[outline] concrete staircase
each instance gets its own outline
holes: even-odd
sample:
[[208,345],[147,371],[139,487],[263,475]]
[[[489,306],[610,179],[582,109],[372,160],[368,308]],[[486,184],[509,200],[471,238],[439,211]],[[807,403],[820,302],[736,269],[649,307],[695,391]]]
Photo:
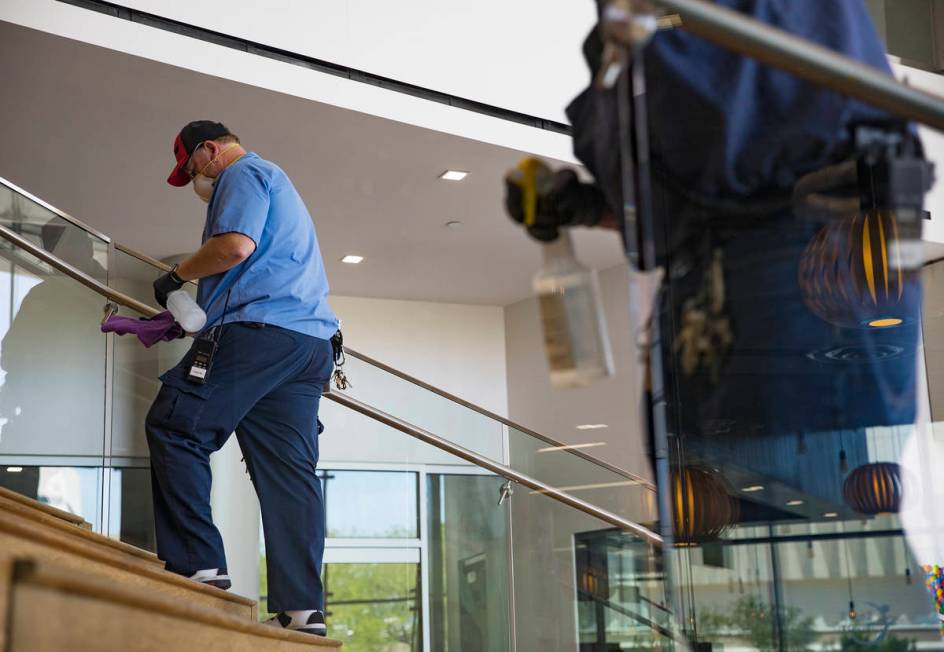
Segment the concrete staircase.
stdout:
[[340,642],[263,626],[256,621],[256,605],[252,600],[192,581],[164,570],[162,563],[154,554],[95,533],[82,519],[0,487],[0,650],[7,652],[94,651],[98,652],[144,650],[163,651],[313,651],[340,648]]

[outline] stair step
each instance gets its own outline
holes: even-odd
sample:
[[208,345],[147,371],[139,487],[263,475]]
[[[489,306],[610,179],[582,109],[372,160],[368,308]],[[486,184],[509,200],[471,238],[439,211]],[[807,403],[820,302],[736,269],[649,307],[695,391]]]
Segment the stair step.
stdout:
[[55,517],[83,528],[91,530],[92,526],[80,516],[72,513],[41,502],[18,493],[5,487],[0,487],[0,499],[18,503],[35,510]]
[[[5,576],[14,559],[25,557],[58,565],[110,583],[166,596],[177,601],[195,604],[250,621],[256,618],[256,606],[253,600],[187,579],[179,575],[164,570],[162,566],[151,561],[108,546],[99,545],[101,537],[76,527],[55,528],[22,515],[0,511],[0,638],[2,640],[4,605],[7,595],[7,582]],[[0,650],[5,649],[0,639]]]
[[40,652],[66,650],[81,652],[125,652],[132,650],[163,652],[198,650],[202,652],[308,652],[339,649],[340,642],[304,634],[277,629],[148,591],[104,581],[57,567],[47,562],[18,561],[12,569],[8,627],[9,636],[6,649],[10,652]]
[[[135,557],[160,567],[164,566],[155,554],[125,543],[91,531],[90,526],[85,527],[85,521],[76,516],[49,506],[27,497],[4,490],[0,495],[0,515],[9,514],[32,520],[45,527],[83,538],[99,546],[110,549],[128,556]],[[80,523],[74,522],[77,517]],[[71,517],[67,520],[63,515]]]

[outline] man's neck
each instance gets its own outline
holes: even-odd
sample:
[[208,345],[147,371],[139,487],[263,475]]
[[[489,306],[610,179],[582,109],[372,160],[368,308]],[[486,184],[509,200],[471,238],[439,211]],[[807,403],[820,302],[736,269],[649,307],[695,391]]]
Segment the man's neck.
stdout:
[[240,145],[238,144],[221,155],[220,162],[222,169],[226,169],[233,163],[238,160],[248,152]]

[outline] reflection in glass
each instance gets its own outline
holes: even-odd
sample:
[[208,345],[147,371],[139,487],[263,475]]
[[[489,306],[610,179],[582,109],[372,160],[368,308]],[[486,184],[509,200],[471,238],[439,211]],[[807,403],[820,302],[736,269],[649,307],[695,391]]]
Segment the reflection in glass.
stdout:
[[627,648],[652,649],[658,635],[665,642],[671,635],[669,611],[662,588],[664,577],[660,559],[646,543],[618,530],[601,530],[575,534],[575,561],[580,649],[590,651]]
[[411,472],[321,470],[319,474],[323,483],[326,509],[327,537],[342,538],[418,538],[417,474]]
[[3,370],[3,383],[0,389],[0,453],[16,455],[71,455],[99,457],[103,454],[105,378],[105,338],[99,330],[104,300],[98,295],[32,257],[0,242],[0,331],[0,366]]
[[94,531],[100,531],[101,515],[101,507],[103,503],[103,478],[102,469],[94,467],[38,466],[30,466],[6,464],[0,456],[0,486],[11,490],[32,499],[79,516],[92,525]]
[[0,185],[0,225],[9,228],[33,243],[102,283],[106,283],[108,260],[108,247],[105,241],[64,219],[45,207],[3,185]]

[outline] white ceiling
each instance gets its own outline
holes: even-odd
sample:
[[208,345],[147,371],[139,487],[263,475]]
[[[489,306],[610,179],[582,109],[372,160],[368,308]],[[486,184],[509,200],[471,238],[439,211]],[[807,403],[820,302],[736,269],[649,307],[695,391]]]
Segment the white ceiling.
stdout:
[[[307,204],[317,227],[333,293],[341,295],[480,304],[505,305],[530,296],[530,280],[540,263],[539,248],[505,217],[502,208],[502,176],[524,153],[233,82],[0,22],[0,58],[4,63],[0,87],[0,175],[129,246],[159,258],[196,249],[202,229],[203,206],[189,189],[174,189],[164,182],[173,162],[171,146],[178,129],[189,120],[208,118],[224,121],[254,151],[282,166],[293,180]],[[602,269],[622,262],[619,240],[613,233],[582,231],[577,236],[578,255],[589,265]],[[444,182],[435,178],[447,167],[471,171],[464,182]],[[343,265],[338,260],[347,253],[366,257],[360,266]],[[460,229],[448,229],[445,222],[462,221]]]

